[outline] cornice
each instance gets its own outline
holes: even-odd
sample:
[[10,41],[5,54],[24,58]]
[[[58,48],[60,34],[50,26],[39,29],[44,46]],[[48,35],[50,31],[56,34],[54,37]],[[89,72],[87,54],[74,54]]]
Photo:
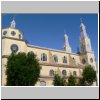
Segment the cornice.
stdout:
[[3,36],[2,39],[9,39],[21,41],[25,42],[27,45],[28,41],[26,40],[20,39],[9,37]]

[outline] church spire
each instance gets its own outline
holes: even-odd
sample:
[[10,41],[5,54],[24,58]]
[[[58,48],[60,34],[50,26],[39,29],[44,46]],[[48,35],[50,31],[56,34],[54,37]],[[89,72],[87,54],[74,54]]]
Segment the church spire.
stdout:
[[80,53],[91,52],[92,51],[91,47],[91,43],[90,39],[87,34],[85,25],[83,23],[82,17],[80,20],[81,20],[80,29],[81,34],[80,39]]
[[10,25],[11,28],[15,28],[16,24],[14,18],[13,16],[13,18]]
[[66,51],[70,53],[71,53],[71,49],[69,44],[68,37],[65,30],[64,31],[64,51]]
[[82,38],[86,38],[87,36],[86,28],[84,24],[83,23],[82,17],[80,20],[81,21],[80,28],[81,36]]

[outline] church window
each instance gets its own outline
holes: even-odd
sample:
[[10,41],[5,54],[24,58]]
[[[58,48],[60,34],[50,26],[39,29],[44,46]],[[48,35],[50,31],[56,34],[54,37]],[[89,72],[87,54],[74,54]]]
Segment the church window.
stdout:
[[18,46],[16,44],[12,44],[11,47],[12,52],[16,53],[18,50]]
[[63,76],[66,76],[67,74],[66,70],[63,70],[62,73]]
[[50,76],[54,76],[54,70],[50,70],[49,74]]
[[46,86],[46,82],[42,80],[41,82],[40,80],[40,86]]
[[64,55],[63,59],[63,63],[67,63],[67,59]]
[[90,58],[90,62],[93,63],[93,58]]
[[11,34],[13,36],[15,36],[16,32],[14,31],[12,31]]
[[55,62],[58,62],[58,58],[55,54],[53,57],[53,58]]
[[73,76],[77,76],[77,75],[76,71],[73,71]]
[[47,56],[44,52],[42,55],[41,53],[41,61],[47,61]]
[[84,59],[82,59],[82,64],[85,64],[86,62],[86,60]]
[[5,31],[4,30],[3,35],[6,35],[7,33],[7,31]]

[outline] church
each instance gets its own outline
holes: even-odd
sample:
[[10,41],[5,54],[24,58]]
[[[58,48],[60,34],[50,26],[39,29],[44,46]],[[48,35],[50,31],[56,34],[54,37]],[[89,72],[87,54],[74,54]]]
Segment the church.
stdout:
[[[70,74],[71,74],[77,78],[75,79],[78,79],[82,77],[82,73],[84,66],[88,64],[92,65],[92,66],[96,71],[97,69],[96,61],[95,57],[94,52],[92,49],[91,42],[89,37],[86,31],[86,28],[84,24],[81,19],[80,28],[80,42],[79,47],[80,49],[78,53],[73,53],[71,49],[70,43],[69,43],[67,34],[64,34],[64,45],[63,50],[57,50],[43,47],[31,45],[25,40],[23,38],[23,32],[20,30],[16,28],[16,23],[14,19],[11,22],[10,26],[7,28],[2,29],[2,86],[5,86],[6,84],[6,73],[7,59],[11,52],[16,52],[14,53],[23,52],[27,53],[30,52],[34,52],[37,56],[37,58],[39,62],[42,67],[40,74],[40,76],[39,80],[36,84],[36,86],[53,86],[53,78],[55,74],[58,74],[65,77],[66,79],[67,80]],[[96,85],[96,84],[97,83],[93,84]]]

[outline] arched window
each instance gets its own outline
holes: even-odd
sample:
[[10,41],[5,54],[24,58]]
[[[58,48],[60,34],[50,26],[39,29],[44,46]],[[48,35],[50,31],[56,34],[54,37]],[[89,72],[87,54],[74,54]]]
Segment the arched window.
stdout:
[[77,72],[75,71],[73,71],[73,76],[77,76]]
[[46,86],[46,82],[42,80],[41,82],[40,80],[40,86]]
[[54,62],[58,62],[58,57],[55,55],[53,56]]
[[63,70],[62,73],[63,76],[66,76],[67,74],[66,70]]
[[84,59],[82,59],[82,64],[85,64],[86,62],[86,60]]
[[47,61],[47,56],[44,52],[42,55],[41,53],[41,61]]
[[67,63],[67,57],[64,56],[63,59],[63,63]]
[[50,70],[49,74],[50,76],[54,76],[54,70]]

